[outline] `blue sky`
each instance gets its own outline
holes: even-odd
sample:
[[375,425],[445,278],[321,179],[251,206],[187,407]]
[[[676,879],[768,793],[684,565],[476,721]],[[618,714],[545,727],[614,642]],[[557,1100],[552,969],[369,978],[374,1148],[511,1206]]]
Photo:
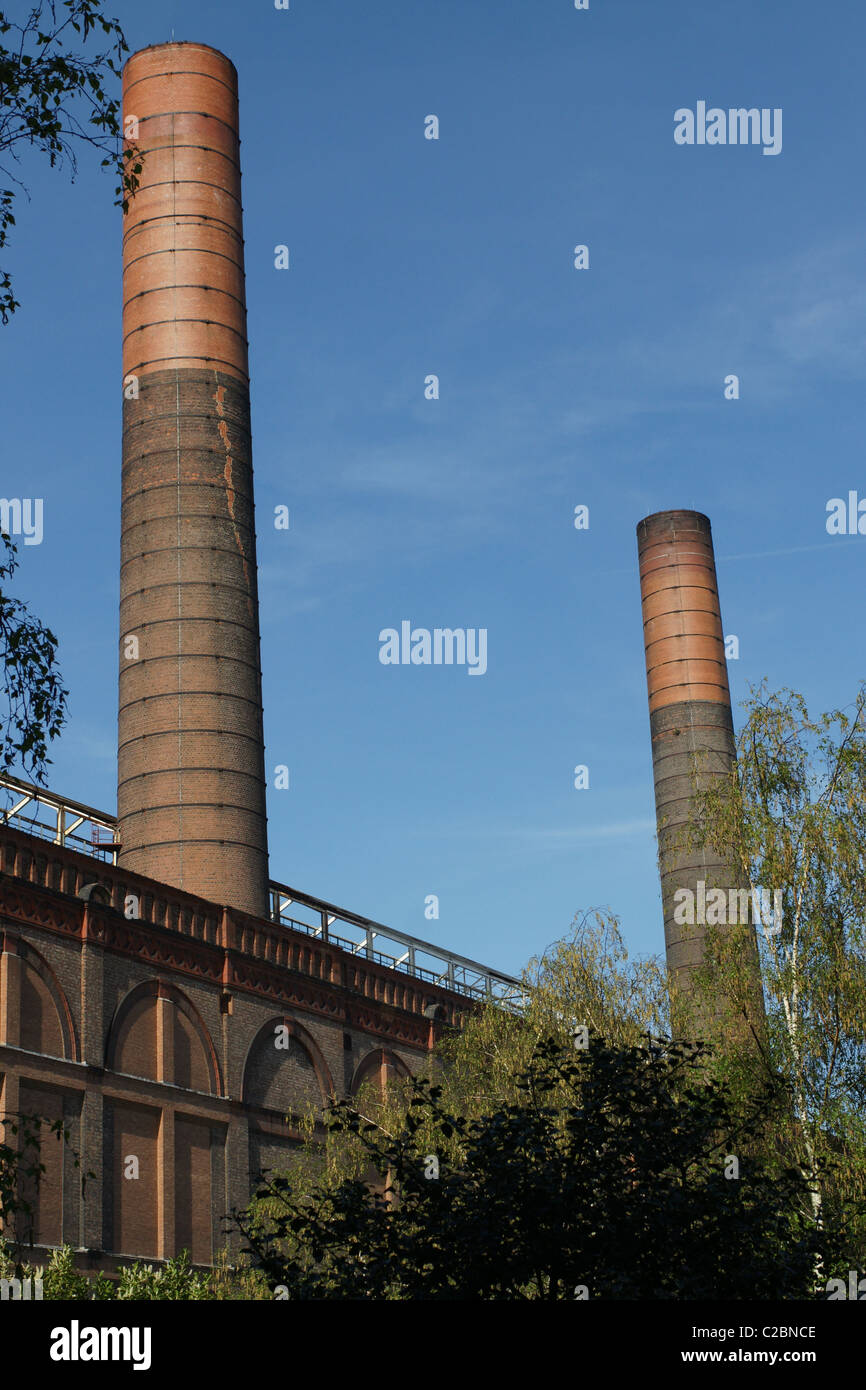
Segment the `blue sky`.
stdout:
[[[511,972],[568,930],[575,912],[603,904],[620,914],[628,945],[640,953],[663,949],[635,533],[642,516],[669,507],[697,507],[713,521],[725,631],[739,636],[741,658],[728,664],[735,705],[759,679],[802,690],[813,711],[849,703],[866,671],[862,596],[865,537],[829,537],[825,502],[866,486],[862,454],[865,320],[862,59],[866,16],[845,3],[595,0],[581,13],[568,1],[292,0],[289,12],[263,0],[114,3],[131,49],[176,37],[223,49],[239,68],[267,766],[289,765],[290,789],[268,791],[272,876]],[[76,184],[28,157],[9,265],[22,307],[1,334],[2,495],[44,498],[44,542],[22,547],[17,590],[58,634],[71,711],[50,778],[58,792],[114,810],[120,473],[120,221],[109,176],[84,154]],[[783,108],[783,152],[766,158],[759,147],[677,147],[673,112],[697,104]],[[488,671],[380,665],[378,633],[406,618],[415,625],[488,629]],[[275,271],[273,247],[290,246],[291,270]],[[590,506],[590,530],[574,531],[574,506]],[[590,789],[572,788],[576,763],[590,766]],[[590,246],[590,269],[573,269],[575,244]],[[723,399],[726,374],[740,376],[740,400]],[[291,508],[291,530],[272,527],[277,504]],[[424,116],[439,116],[440,140],[424,140]],[[424,400],[424,378],[439,375],[440,400]],[[426,895],[439,895],[440,919],[424,920]]]

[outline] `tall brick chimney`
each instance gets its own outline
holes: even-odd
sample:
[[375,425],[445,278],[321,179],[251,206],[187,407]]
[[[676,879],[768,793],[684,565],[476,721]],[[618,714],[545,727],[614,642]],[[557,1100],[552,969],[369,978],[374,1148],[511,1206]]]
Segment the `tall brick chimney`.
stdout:
[[[710,850],[685,851],[676,844],[696,807],[695,753],[699,755],[700,777],[729,777],[735,760],[735,743],[710,520],[699,512],[677,510],[653,514],[640,522],[637,530],[667,963],[672,982],[680,992],[693,989],[693,972],[703,961],[707,927],[677,923],[674,919],[674,892],[683,887],[697,894],[701,879],[708,887],[740,887],[740,876],[730,863]],[[750,1013],[757,1011],[753,996]]]
[[141,183],[123,220],[123,446],[118,775],[118,810],[122,866],[252,914],[268,915],[268,884],[263,731],[239,152],[237,75],[233,64],[217,50],[197,43],[168,43],[136,51],[123,68],[124,133],[144,154]]

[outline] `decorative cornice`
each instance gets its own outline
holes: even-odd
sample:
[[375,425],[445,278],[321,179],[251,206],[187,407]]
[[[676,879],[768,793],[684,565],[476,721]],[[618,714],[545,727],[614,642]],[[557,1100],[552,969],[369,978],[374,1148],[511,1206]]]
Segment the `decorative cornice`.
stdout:
[[144,961],[160,969],[173,970],[217,986],[220,982],[223,966],[221,950],[137,920],[125,919],[117,914],[98,909],[88,909],[87,914],[87,939],[114,953]]
[[[128,919],[105,905],[75,899],[51,889],[0,873],[0,916],[17,924],[25,924],[57,936],[145,963],[157,970],[171,971],[225,991],[238,990],[282,1006],[289,1006],[415,1049],[426,1050],[430,1043],[429,1022],[420,1014],[368,998],[350,983],[330,983],[285,966],[264,961],[237,945],[239,933],[231,930],[232,914],[224,910],[221,934],[224,946],[203,942],[139,919]],[[422,992],[453,1007],[456,1000],[446,991],[431,987]],[[271,923],[261,925],[267,933],[284,933],[288,939],[296,935]],[[393,973],[374,967],[367,976],[373,980]],[[299,943],[309,950],[316,945],[301,937]],[[330,947],[331,955],[339,960],[343,953]],[[342,972],[344,982],[353,979],[353,973]],[[255,919],[244,918],[244,925],[255,926]],[[362,967],[350,960],[355,974]]]
[[47,889],[12,879],[4,873],[0,878],[0,909],[6,917],[64,936],[80,936],[84,903],[78,907],[74,901]]
[[384,1005],[375,1006],[340,985],[323,986],[299,973],[269,966],[240,953],[233,951],[228,953],[231,987],[249,992],[284,1006],[290,1006],[325,1017],[393,1041],[399,1041],[416,1048],[426,1049],[428,1034],[427,1020]]

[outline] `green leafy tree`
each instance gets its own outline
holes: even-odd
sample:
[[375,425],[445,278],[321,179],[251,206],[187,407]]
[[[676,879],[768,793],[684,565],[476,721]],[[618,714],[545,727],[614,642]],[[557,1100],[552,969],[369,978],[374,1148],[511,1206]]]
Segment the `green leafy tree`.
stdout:
[[[554,1037],[567,1047],[601,1034],[617,1045],[636,1045],[645,1034],[661,1035],[668,1031],[667,988],[663,961],[630,957],[614,914],[591,909],[575,919],[570,934],[530,961],[523,973],[520,1013],[491,1004],[472,1011],[460,1029],[447,1031],[420,1072],[440,1087],[443,1104],[466,1119],[479,1118],[501,1105],[524,1101],[520,1081],[542,1039]],[[304,1140],[291,1160],[292,1189],[310,1191],[323,1181],[335,1185],[348,1178],[378,1183],[378,1177],[356,1133],[324,1126],[320,1107],[311,1106],[290,1118]],[[362,1086],[355,1097],[355,1105],[365,1121],[379,1127],[386,1139],[403,1127],[413,1092],[411,1080],[392,1078],[383,1090],[376,1081]],[[434,1127],[428,1115],[428,1143],[434,1143]]]
[[63,1301],[196,1301],[230,1296],[226,1293],[216,1294],[211,1287],[213,1275],[206,1273],[197,1273],[191,1268],[188,1250],[184,1250],[176,1257],[156,1266],[138,1261],[119,1270],[115,1280],[102,1273],[91,1276],[76,1270],[74,1262],[74,1252],[68,1244],[52,1252],[46,1266],[23,1265],[13,1259],[10,1246],[0,1241],[0,1277],[18,1277],[41,1281],[43,1299]]
[[404,1124],[390,1136],[347,1101],[335,1103],[328,1124],[358,1137],[381,1184],[350,1178],[296,1194],[291,1176],[273,1175],[259,1194],[261,1205],[237,1218],[253,1259],[277,1294],[294,1299],[452,1299],[493,1300],[783,1298],[814,1296],[814,1268],[819,1257],[827,1270],[843,1267],[841,1227],[819,1232],[802,1214],[807,1180],[798,1169],[772,1172],[760,1154],[766,1123],[781,1102],[776,1088],[768,1088],[760,1103],[738,1108],[722,1085],[707,1078],[702,1047],[649,1040],[643,1046],[607,1047],[601,1039],[581,1051],[552,1040],[540,1043],[519,1083],[521,1098],[472,1121],[442,1105],[442,1088],[415,1077]]
[[117,1300],[147,1300],[151,1301],[204,1300],[211,1297],[209,1290],[210,1278],[209,1274],[197,1274],[191,1269],[189,1251],[183,1250],[180,1255],[156,1267],[139,1261],[121,1270],[116,1292]]
[[[128,50],[119,21],[104,17],[100,0],[44,0],[29,6],[22,23],[0,10],[0,177],[16,186],[0,186],[0,251],[7,245],[14,222],[15,193],[26,188],[12,171],[27,146],[47,155],[51,166],[66,166],[74,179],[77,169],[77,151],[83,144],[103,153],[102,166],[111,166],[117,174],[116,202],[125,209],[137,185],[142,163],[134,146],[122,150],[119,102],[108,96],[105,84],[110,77],[119,77],[122,55]],[[0,270],[0,318],[5,324],[18,306],[9,273]],[[94,34],[107,42],[107,48],[84,56],[83,47]]]
[[252,1268],[246,1259],[239,1261],[235,1255],[233,1263],[228,1250],[224,1249],[217,1253],[213,1270],[210,1277],[208,1297],[213,1300],[232,1301],[271,1301],[272,1294],[261,1271]]
[[[791,1097],[790,1113],[780,1119],[775,1142],[785,1158],[811,1173],[832,1160],[810,1192],[811,1215],[816,1222],[831,1220],[837,1204],[866,1197],[866,742],[866,688],[861,688],[851,707],[811,718],[801,695],[789,690],[769,694],[765,685],[752,690],[738,742],[737,766],[729,779],[711,778],[700,796],[689,842],[724,852],[745,883],[781,893],[782,914],[758,926],[757,937],[768,1029],[760,1049],[719,1051],[730,1078],[748,1087],[777,1072],[787,1080]],[[709,932],[707,961],[698,984],[706,993],[722,989],[735,1013],[749,991],[748,962],[740,946],[740,933],[728,927]],[[860,1229],[860,1250],[866,1240],[866,1230]]]
[[0,710],[0,770],[5,771],[18,761],[27,775],[44,784],[46,766],[51,763],[47,755],[48,743],[56,737],[65,722],[68,692],[63,685],[56,659],[58,640],[52,631],[30,613],[24,602],[4,591],[17,566],[16,549],[8,535],[0,532],[0,541],[5,549],[5,558],[0,558],[0,658],[2,662],[2,706]]
[[107,1276],[99,1274],[91,1278],[75,1269],[74,1254],[71,1246],[65,1245],[59,1249],[52,1251],[46,1266],[37,1268],[32,1272],[34,1278],[41,1278],[43,1299],[54,1301],[105,1301],[115,1298],[115,1286]]

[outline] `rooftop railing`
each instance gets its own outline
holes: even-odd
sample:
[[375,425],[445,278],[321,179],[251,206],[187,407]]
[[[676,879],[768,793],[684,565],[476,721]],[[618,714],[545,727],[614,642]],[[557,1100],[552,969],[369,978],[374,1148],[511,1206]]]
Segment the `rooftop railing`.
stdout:
[[0,774],[0,821],[55,844],[85,853],[104,862],[116,865],[118,849],[116,818],[74,801],[59,796],[44,788],[31,785],[8,775]]
[[[269,884],[272,921],[308,935],[341,950],[479,1001],[487,1000],[513,1010],[522,1008],[525,988],[519,980],[452,951],[354,913],[273,880]],[[0,773],[0,822],[115,866],[121,845],[116,817]]]
[[522,1007],[524,989],[521,981],[454,952],[273,881],[270,885],[272,919],[296,930],[300,930],[351,953],[479,1000],[490,1000],[515,1009]]

